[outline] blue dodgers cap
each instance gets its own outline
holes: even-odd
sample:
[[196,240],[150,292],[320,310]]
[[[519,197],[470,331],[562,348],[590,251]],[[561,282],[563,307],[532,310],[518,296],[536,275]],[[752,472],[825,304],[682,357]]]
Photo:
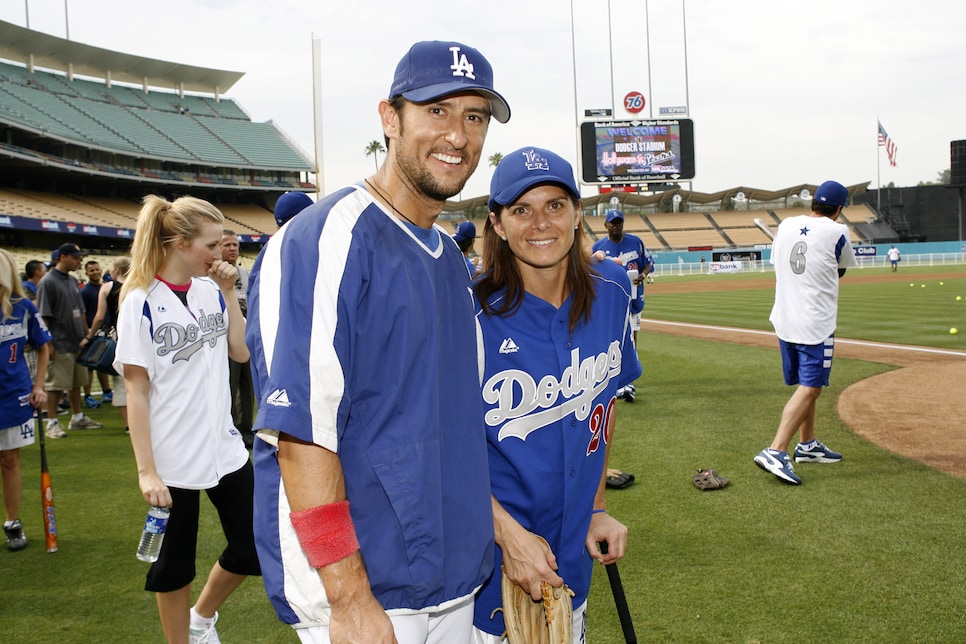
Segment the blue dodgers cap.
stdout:
[[276,202],[274,212],[276,223],[280,227],[299,212],[313,203],[312,199],[305,193],[301,192],[294,191],[287,192],[280,196]]
[[493,89],[493,73],[491,65],[478,50],[456,42],[425,41],[414,44],[397,65],[389,98],[401,96],[414,103],[426,103],[448,95],[463,92],[475,92],[489,100],[492,117],[505,124],[510,119],[510,110],[506,100]]
[[609,223],[616,219],[624,220],[624,215],[620,210],[612,209],[606,212],[605,222]]
[[464,221],[458,225],[456,233],[453,238],[458,244],[463,241],[471,239],[476,237],[476,228],[472,221]]
[[813,200],[822,203],[835,206],[848,206],[848,191],[846,187],[835,181],[826,181],[819,186],[814,195]]
[[88,254],[80,248],[77,244],[71,243],[65,243],[56,250],[52,252],[52,256],[51,257],[54,262],[58,261],[62,255],[72,255],[82,257]]
[[495,212],[498,205],[507,205],[512,203],[531,187],[540,184],[552,183],[560,185],[569,191],[576,199],[580,199],[580,194],[574,179],[574,174],[571,164],[558,155],[548,150],[534,147],[526,147],[515,151],[505,156],[494,172],[491,182],[488,206],[491,212]]

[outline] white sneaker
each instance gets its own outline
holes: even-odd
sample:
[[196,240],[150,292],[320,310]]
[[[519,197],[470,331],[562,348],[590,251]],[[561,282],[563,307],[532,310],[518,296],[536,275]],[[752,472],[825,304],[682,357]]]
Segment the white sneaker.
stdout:
[[69,424],[69,429],[71,430],[94,429],[103,427],[103,425],[93,420],[84,414],[80,420],[71,420]]
[[190,644],[220,644],[221,642],[216,630],[215,625],[219,616],[217,610],[215,614],[207,628],[197,629],[193,628],[189,628],[189,640]]
[[53,439],[64,438],[67,434],[56,419],[48,424],[46,431],[46,437]]

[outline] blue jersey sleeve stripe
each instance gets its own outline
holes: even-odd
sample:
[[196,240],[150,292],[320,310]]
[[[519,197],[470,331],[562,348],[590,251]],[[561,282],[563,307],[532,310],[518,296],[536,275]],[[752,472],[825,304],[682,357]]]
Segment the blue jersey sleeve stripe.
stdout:
[[841,263],[841,257],[842,251],[847,241],[845,235],[841,235],[835,246],[835,256],[837,263]]
[[336,345],[340,317],[352,309],[343,305],[343,297],[353,297],[359,289],[346,287],[343,283],[356,223],[363,208],[355,201],[365,198],[357,193],[344,196],[345,204],[340,200],[326,213],[301,220],[293,220],[266,248],[259,267],[256,322],[262,356],[256,368],[266,381],[259,386],[262,399],[257,427],[281,431],[337,451],[341,409],[345,390],[344,372]]

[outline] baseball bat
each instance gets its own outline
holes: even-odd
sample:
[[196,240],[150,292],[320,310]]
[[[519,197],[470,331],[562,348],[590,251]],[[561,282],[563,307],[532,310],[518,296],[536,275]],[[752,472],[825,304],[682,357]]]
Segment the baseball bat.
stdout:
[[759,218],[755,218],[754,223],[767,235],[773,240],[776,238],[772,230],[765,224],[763,220]]
[[55,513],[51,477],[49,472],[45,444],[45,434],[39,409],[36,424],[39,436],[41,456],[41,484],[42,504],[44,523],[46,547],[48,553],[58,552],[58,538],[56,526]]
[[[624,637],[627,644],[637,644],[637,639],[618,568],[616,562],[605,566],[607,573]],[[607,554],[608,550],[608,542],[602,541],[598,545],[602,554]]]

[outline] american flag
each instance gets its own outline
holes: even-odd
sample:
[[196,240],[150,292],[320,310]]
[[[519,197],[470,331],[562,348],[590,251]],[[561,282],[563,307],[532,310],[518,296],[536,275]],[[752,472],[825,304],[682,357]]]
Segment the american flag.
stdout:
[[879,147],[885,147],[889,161],[891,166],[896,166],[896,161],[897,147],[892,139],[891,139],[882,125],[881,122],[878,122],[878,143]]

